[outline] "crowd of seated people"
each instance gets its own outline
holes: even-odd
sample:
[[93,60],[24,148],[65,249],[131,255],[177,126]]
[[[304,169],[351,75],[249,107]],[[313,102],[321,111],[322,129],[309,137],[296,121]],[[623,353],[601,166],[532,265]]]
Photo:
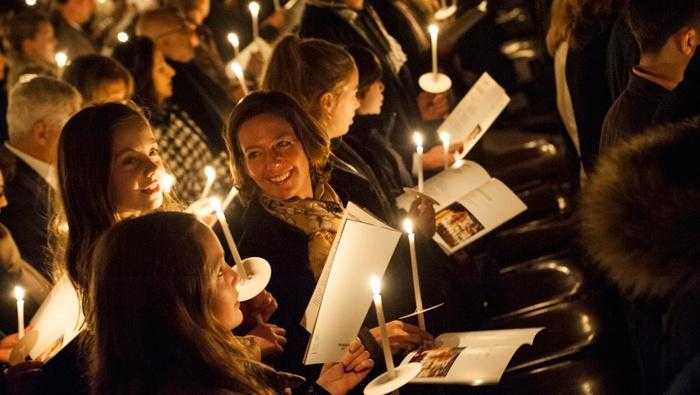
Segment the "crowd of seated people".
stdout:
[[[339,362],[306,366],[303,359],[311,336],[301,322],[339,232],[345,209],[351,201],[394,229],[407,217],[414,220],[418,260],[425,263],[419,273],[426,305],[446,304],[427,317],[429,332],[409,320],[391,319],[385,326],[394,358],[433,343],[433,334],[482,328],[484,303],[476,289],[460,286],[457,257],[445,253],[435,240],[435,201],[418,194],[406,211],[396,199],[417,184],[417,173],[435,174],[454,161],[462,143],[442,147],[435,130],[455,106],[454,92],[432,93],[420,90],[417,77],[430,69],[423,59],[413,59],[423,44],[403,34],[385,0],[317,0],[261,1],[260,15],[251,20],[247,0],[152,0],[137,3],[117,0],[39,0],[16,4],[0,18],[0,107],[0,218],[0,393],[147,394],[355,394],[385,370],[381,330],[371,311]],[[700,105],[697,48],[700,44],[700,0],[552,0],[546,47],[553,58],[556,101],[564,137],[573,142],[581,172],[580,243],[625,312],[620,318],[633,352],[627,356],[643,394],[690,394],[700,390],[700,345],[695,334],[699,332],[700,278],[696,268],[700,223],[697,203],[700,175],[691,161],[700,148]],[[27,290],[27,323],[48,294],[65,277],[76,291],[85,318],[78,336],[48,361],[26,361],[9,367],[11,352],[19,342],[14,300],[5,297],[16,284]],[[238,193],[225,213],[242,257],[264,257],[273,270],[265,291],[245,302],[238,301],[239,273],[232,269],[220,223],[214,215],[195,215],[190,208],[207,195],[223,197],[235,187]],[[383,277],[391,286],[383,293],[388,317],[397,317],[414,307],[408,241],[402,237]],[[430,21],[438,1],[396,0]],[[425,151],[418,162],[411,136],[416,129],[426,132]],[[227,36],[238,33],[235,50]],[[164,182],[173,176],[172,191]]]

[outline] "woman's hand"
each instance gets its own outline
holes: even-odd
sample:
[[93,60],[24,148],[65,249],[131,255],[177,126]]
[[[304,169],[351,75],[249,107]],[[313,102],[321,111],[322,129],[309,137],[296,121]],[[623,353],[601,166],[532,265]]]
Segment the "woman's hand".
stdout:
[[427,237],[430,238],[434,235],[436,226],[435,223],[435,212],[432,201],[424,197],[418,197],[412,204],[409,211],[409,214],[415,226],[415,232]]
[[[422,163],[424,171],[431,171],[442,170],[444,167],[444,149],[442,145],[439,144],[434,146],[424,153],[422,157]],[[452,165],[455,161],[454,154],[460,152],[463,146],[462,142],[455,142],[450,144],[448,151],[448,165]]]
[[19,341],[18,335],[19,334],[16,333],[6,336],[0,340],[0,363],[9,363],[10,354]]
[[246,320],[251,324],[256,320],[259,315],[263,322],[267,322],[278,307],[278,303],[271,293],[265,290],[255,297],[241,304],[241,310]]
[[369,358],[370,354],[364,348],[359,339],[355,338],[348,347],[341,361],[336,363],[329,363],[324,365],[317,381],[317,384],[333,395],[344,395],[364,379],[371,370],[374,365],[373,360]]
[[260,349],[263,358],[273,355],[282,353],[287,342],[285,329],[272,324],[262,323],[254,327],[248,334]]
[[449,92],[436,94],[423,91],[418,94],[417,103],[421,117],[425,121],[431,121],[445,118],[449,112]]
[[[433,337],[428,333],[415,326],[396,320],[386,324],[387,332],[392,353],[395,354],[401,351],[410,351],[422,346],[427,346],[433,343]],[[369,330],[377,343],[381,346],[382,342],[380,328],[376,327]]]

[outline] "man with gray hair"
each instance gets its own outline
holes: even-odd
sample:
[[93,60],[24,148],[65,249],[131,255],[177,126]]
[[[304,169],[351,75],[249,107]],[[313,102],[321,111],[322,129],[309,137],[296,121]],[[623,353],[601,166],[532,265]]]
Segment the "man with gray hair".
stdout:
[[5,191],[9,204],[0,214],[0,222],[8,228],[14,237],[23,259],[30,263],[43,274],[50,276],[48,249],[48,210],[49,190],[58,188],[53,166],[56,160],[58,139],[62,128],[69,118],[80,109],[82,100],[77,90],[65,82],[49,77],[36,77],[27,82],[19,83],[10,91],[7,118],[9,139],[0,150],[14,162],[5,178]]

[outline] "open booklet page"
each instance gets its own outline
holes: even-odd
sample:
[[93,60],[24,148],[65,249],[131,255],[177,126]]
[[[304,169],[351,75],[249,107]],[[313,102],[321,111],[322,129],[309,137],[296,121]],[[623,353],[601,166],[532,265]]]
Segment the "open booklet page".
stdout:
[[313,295],[306,310],[303,324],[311,333],[304,360],[305,365],[337,361],[341,359],[346,348],[359,331],[371,304],[372,297],[368,281],[372,273],[382,277],[387,267],[401,236],[401,232],[385,225],[350,202]]
[[30,322],[31,329],[13,351],[13,354],[24,356],[29,355],[32,360],[46,362],[54,356],[75,338],[82,330],[84,318],[77,293],[67,275],[63,275],[52,289],[33,317]]
[[484,73],[470,90],[463,98],[440,126],[437,131],[449,133],[453,142],[463,142],[463,149],[458,157],[463,158],[473,147],[490,127],[511,100],[505,91],[488,73]]
[[[436,200],[440,204],[435,210],[440,210],[463,196],[487,182],[491,179],[490,175],[478,164],[472,161],[465,161],[461,167],[457,168],[453,168],[443,171],[427,180],[424,184],[424,188],[423,193]],[[411,204],[416,198],[415,193],[407,192],[396,198],[397,206],[407,211],[410,209]]]
[[401,364],[419,361],[422,365],[422,370],[412,382],[418,383],[465,384],[469,385],[494,384],[499,382],[508,364],[519,347],[525,344],[532,344],[536,335],[544,328],[533,328],[484,331],[457,333],[449,333],[438,336],[434,346],[407,354]]
[[526,205],[510,189],[497,179],[492,179],[446,207],[436,210],[436,232],[434,239],[443,249],[446,253],[451,254],[468,245],[520,213],[526,210]]

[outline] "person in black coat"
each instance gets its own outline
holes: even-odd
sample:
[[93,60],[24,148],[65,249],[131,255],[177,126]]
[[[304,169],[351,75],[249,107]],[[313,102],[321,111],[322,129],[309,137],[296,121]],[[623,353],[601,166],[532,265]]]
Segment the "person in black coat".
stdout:
[[[271,322],[287,329],[288,344],[280,360],[280,368],[311,377],[315,368],[304,367],[301,363],[309,336],[300,323],[323,267],[343,211],[342,203],[328,182],[328,139],[292,98],[279,92],[257,92],[246,97],[237,106],[231,116],[226,135],[235,178],[246,206],[243,222],[243,233],[238,238],[238,246],[242,256],[259,256],[271,263],[273,275],[267,289],[278,299],[279,307],[271,318]],[[398,254],[395,255],[386,274],[391,280],[392,286],[386,293],[387,318],[410,309],[410,279],[407,275],[407,264],[395,264]],[[431,337],[417,328],[399,321],[388,323],[393,351],[409,349],[420,345]],[[374,328],[361,331],[360,336],[367,348],[376,350],[379,332]],[[366,326],[374,326],[371,318],[366,321]]]
[[654,123],[676,122],[685,119],[700,115],[700,75],[700,56],[696,51],[696,54],[686,70],[683,81],[672,91],[666,97],[659,106],[654,116]]
[[49,190],[56,187],[52,166],[55,161],[55,149],[62,126],[69,117],[80,108],[81,101],[79,93],[67,83],[48,77],[37,77],[28,82],[17,84],[10,94],[8,110],[9,141],[1,148],[10,159],[9,170],[6,176],[5,192],[10,203],[0,214],[0,220],[11,232],[23,258],[49,279],[51,275],[50,260],[48,252]]
[[698,251],[700,215],[700,174],[697,167],[692,165],[700,148],[700,118],[691,121],[654,127],[650,131],[621,143],[602,156],[583,196],[581,211],[583,228],[583,244],[595,261],[626,296],[626,317],[635,358],[642,375],[643,394],[659,394],[666,390],[674,378],[700,352],[700,340],[697,335],[700,330],[700,255]]

